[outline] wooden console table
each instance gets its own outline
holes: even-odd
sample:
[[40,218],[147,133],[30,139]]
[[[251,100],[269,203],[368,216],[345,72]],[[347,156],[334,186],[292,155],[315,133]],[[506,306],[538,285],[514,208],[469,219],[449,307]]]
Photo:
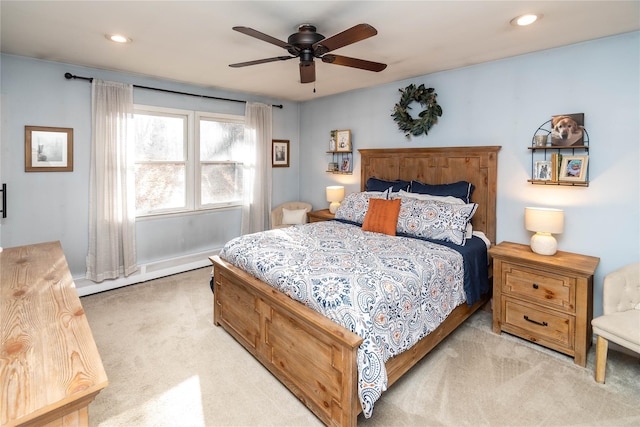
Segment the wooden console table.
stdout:
[[0,362],[0,423],[1,427],[26,426],[88,426],[88,405],[108,383],[104,368],[76,290],[61,246],[58,241],[39,244],[10,248],[0,252],[0,295],[1,299]]

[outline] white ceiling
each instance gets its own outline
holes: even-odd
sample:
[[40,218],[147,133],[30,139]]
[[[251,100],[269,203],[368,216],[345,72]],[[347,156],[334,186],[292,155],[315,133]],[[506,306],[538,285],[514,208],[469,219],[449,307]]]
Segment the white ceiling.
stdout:
[[[634,1],[255,1],[2,1],[0,5],[1,23],[0,32],[1,52],[60,62],[125,72],[211,87],[252,93],[292,101],[301,101],[532,52],[640,29],[640,1]],[[387,70],[377,73],[316,61],[316,84],[299,84],[298,59],[231,69],[228,64],[284,55],[285,49],[231,30],[233,26],[247,26],[284,41],[303,23],[311,23],[317,27],[318,32],[328,37],[360,23],[367,23],[379,30],[376,36],[336,50],[331,53],[389,64]],[[542,13],[545,17],[531,27],[516,28],[508,22],[522,13]],[[106,33],[123,33],[133,40],[132,44],[120,45],[105,40]]]

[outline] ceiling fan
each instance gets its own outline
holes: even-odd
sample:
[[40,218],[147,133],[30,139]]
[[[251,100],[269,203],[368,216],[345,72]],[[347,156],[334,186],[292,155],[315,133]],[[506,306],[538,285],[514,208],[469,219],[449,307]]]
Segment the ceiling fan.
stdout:
[[384,70],[387,66],[386,64],[332,54],[330,52],[373,36],[377,34],[377,30],[369,24],[360,24],[327,38],[316,32],[316,26],[309,24],[303,24],[298,27],[298,32],[289,36],[287,43],[248,27],[238,26],[232,28],[237,31],[283,48],[292,56],[281,56],[233,64],[228,66],[236,68],[296,58],[300,57],[300,83],[310,83],[316,80],[314,58],[318,58],[326,63],[339,65],[377,72]]

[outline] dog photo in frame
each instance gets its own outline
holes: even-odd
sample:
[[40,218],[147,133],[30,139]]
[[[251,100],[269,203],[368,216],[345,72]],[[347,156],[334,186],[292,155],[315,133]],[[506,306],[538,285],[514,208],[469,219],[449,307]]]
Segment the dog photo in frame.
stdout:
[[575,114],[567,114],[552,116],[551,123],[551,142],[552,146],[580,146],[584,145],[584,113],[577,113]]

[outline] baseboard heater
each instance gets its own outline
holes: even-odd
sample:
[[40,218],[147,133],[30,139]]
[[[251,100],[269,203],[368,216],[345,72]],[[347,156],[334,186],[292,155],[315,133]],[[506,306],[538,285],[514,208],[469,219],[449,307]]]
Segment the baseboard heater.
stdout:
[[[100,283],[96,283],[85,278],[74,278],[75,285],[79,296],[84,296],[106,291],[167,276],[209,266],[211,266],[209,259],[210,256],[218,255],[220,249],[208,251],[162,260],[150,262],[140,265],[137,272],[128,276],[112,280],[106,280]],[[205,281],[203,285],[208,285]]]

